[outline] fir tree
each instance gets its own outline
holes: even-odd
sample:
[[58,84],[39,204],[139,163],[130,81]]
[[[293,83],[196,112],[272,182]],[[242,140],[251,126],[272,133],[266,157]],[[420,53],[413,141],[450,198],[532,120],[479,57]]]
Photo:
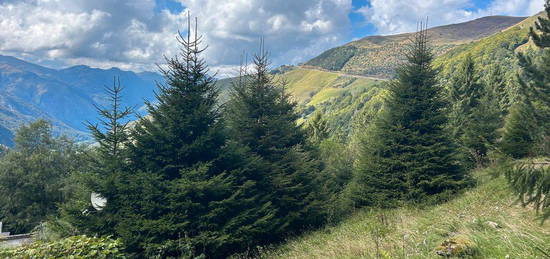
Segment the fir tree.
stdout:
[[500,109],[502,116],[505,116],[511,104],[511,96],[510,91],[505,78],[505,74],[502,69],[500,65],[497,64],[490,67],[488,75],[484,79],[484,84],[488,93],[491,97],[491,100],[496,100]]
[[[120,193],[117,184],[128,169],[127,160],[127,148],[129,144],[129,117],[133,112],[132,107],[122,107],[122,93],[124,88],[119,79],[115,77],[112,87],[106,87],[105,91],[108,96],[109,106],[105,107],[96,105],[99,123],[87,122],[87,126],[98,145],[92,152],[88,152],[90,163],[84,174],[72,176],[72,180],[78,183],[82,187],[72,191],[74,198],[62,206],[61,211],[63,218],[85,233],[111,235],[115,230],[115,222],[120,221],[116,196]],[[89,202],[91,192],[98,194],[111,203],[100,211],[96,211]]]
[[468,122],[473,110],[478,106],[482,88],[479,75],[476,69],[474,60],[469,54],[456,70],[452,77],[449,93],[451,105],[450,120],[450,126],[454,139],[459,139],[463,134],[464,127]]
[[264,241],[272,227],[271,219],[276,210],[272,209],[271,201],[258,194],[261,190],[268,189],[263,176],[266,171],[257,157],[247,154],[245,149],[227,141],[224,126],[217,101],[218,90],[204,62],[200,57],[203,50],[199,47],[201,38],[196,36],[192,39],[190,29],[187,37],[180,36],[181,53],[178,57],[167,59],[167,66],[162,70],[167,83],[160,85],[156,103],[147,103],[149,115],[140,119],[131,133],[127,148],[128,165],[113,181],[107,195],[108,205],[101,213],[112,213],[107,218],[111,220],[115,236],[122,238],[129,252],[137,256],[181,257],[202,255],[214,258],[222,257],[254,247]]
[[406,53],[407,62],[398,69],[397,78],[389,86],[390,93],[384,109],[368,131],[364,140],[355,175],[349,190],[352,200],[356,206],[370,205],[383,207],[394,206],[403,200],[418,202],[429,202],[447,198],[451,194],[466,186],[469,178],[456,159],[456,149],[445,126],[447,119],[445,111],[446,103],[441,89],[436,82],[437,71],[432,68],[433,55],[428,45],[427,31],[423,29],[416,34]]
[[306,125],[306,130],[308,135],[312,142],[318,144],[329,137],[330,134],[329,129],[327,122],[323,117],[321,112],[316,112],[308,121]]
[[479,166],[483,165],[490,150],[494,149],[498,136],[498,131],[502,126],[503,120],[498,98],[491,89],[486,86],[483,94],[479,100],[479,104],[473,110],[464,126],[462,135],[458,140],[463,149],[466,153],[467,159]]
[[537,131],[535,135],[542,149],[543,156],[550,154],[550,19],[548,18],[550,14],[550,1],[547,0],[545,6],[546,15],[539,17],[535,23],[535,28],[531,27],[529,34],[534,43],[539,49],[535,50],[533,54],[519,54],[519,58],[520,64],[523,68],[522,73],[518,78],[524,94],[526,96],[525,103],[533,110],[536,117]]
[[453,75],[449,96],[451,104],[450,121],[449,126],[452,132],[455,140],[459,146],[461,151],[463,164],[467,167],[471,167],[483,164],[486,156],[491,146],[493,146],[497,138],[497,131],[501,126],[502,117],[501,106],[505,106],[505,95],[501,92],[505,90],[501,79],[496,78],[500,73],[500,69],[494,69],[489,78],[496,81],[486,85],[482,84],[474,61],[471,56],[467,56]]
[[248,149],[250,153],[261,158],[269,172],[263,181],[270,185],[257,195],[266,195],[274,207],[271,232],[267,233],[273,238],[280,238],[284,235],[301,230],[308,226],[320,225],[323,221],[322,200],[320,196],[319,163],[307,146],[305,131],[295,122],[299,117],[295,110],[296,104],[290,100],[290,96],[285,90],[284,85],[279,85],[274,81],[268,70],[269,63],[267,54],[263,49],[263,42],[259,54],[254,57],[254,72],[242,74],[233,88],[227,114],[230,133],[235,141]]
[[98,150],[101,167],[105,170],[116,170],[121,168],[125,158],[128,156],[124,153],[129,140],[129,130],[128,125],[129,121],[129,117],[133,112],[133,108],[129,107],[122,107],[122,92],[124,88],[121,84],[119,78],[115,78],[112,87],[105,89],[110,103],[110,107],[102,107],[96,105],[96,109],[101,118],[99,118],[100,124],[93,124],[88,121],[87,126],[92,135],[99,145]]
[[502,152],[514,158],[523,158],[532,154],[533,149],[536,139],[534,135],[536,131],[536,122],[531,107],[524,102],[521,101],[516,103],[510,108],[510,112],[507,117],[504,126],[502,139],[499,145]]

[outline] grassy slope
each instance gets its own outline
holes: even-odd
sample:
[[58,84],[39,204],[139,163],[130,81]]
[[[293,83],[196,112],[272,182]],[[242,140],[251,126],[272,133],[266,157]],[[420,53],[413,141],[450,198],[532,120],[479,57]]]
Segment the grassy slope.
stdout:
[[528,33],[529,29],[534,23],[536,16],[533,16],[503,31],[477,41],[459,46],[439,57],[434,61],[435,65],[442,68],[444,74],[450,73],[456,65],[462,61],[466,55],[470,55],[474,58],[476,62],[485,66],[497,63],[504,67],[504,71],[507,71],[512,77],[516,72],[517,67],[516,58],[516,52],[524,49],[530,45],[528,42]]
[[[327,51],[307,62],[306,65],[353,74],[371,76],[381,78],[389,78],[393,73],[395,67],[402,59],[401,50],[404,44],[408,43],[411,34],[398,34],[400,35],[382,36],[375,36],[367,37]],[[517,23],[525,19],[518,17],[506,17],[494,16],[492,17],[487,17],[464,23],[437,27],[430,29],[429,34],[431,40],[434,45],[434,50],[437,55],[443,54],[453,48],[462,44],[474,41],[489,36]]]
[[[329,123],[332,129],[348,132],[353,124],[353,117],[357,112],[377,106],[381,101],[378,97],[380,92],[378,87],[382,81],[380,80],[340,74],[341,73],[323,71],[298,67],[294,67],[283,73],[275,75],[275,82],[287,81],[286,90],[291,94],[298,105],[298,110],[301,115],[300,123],[304,122],[314,111],[321,111]],[[228,95],[232,79],[224,79],[217,81],[221,90],[221,99],[224,101],[228,99]]]
[[[447,203],[423,209],[407,208],[382,211],[387,216],[387,235],[381,239],[381,249],[386,258],[442,258],[434,253],[434,249],[444,240],[457,233],[466,235],[474,244],[474,258],[510,258],[545,258],[539,249],[550,251],[550,221],[541,226],[533,210],[516,205],[514,197],[503,178],[492,179],[485,171],[475,173],[479,182],[477,186]],[[358,211],[355,215],[338,225],[310,233],[289,242],[274,250],[267,251],[262,257],[269,258],[375,258],[375,230],[380,228],[379,219],[380,211]],[[497,222],[501,228],[494,228],[488,225],[487,221]]]
[[288,84],[287,88],[289,92],[299,104],[316,106],[332,98],[340,96],[346,92],[373,87],[378,81],[364,78],[359,78],[338,74],[338,73],[300,68],[296,68],[282,75]]

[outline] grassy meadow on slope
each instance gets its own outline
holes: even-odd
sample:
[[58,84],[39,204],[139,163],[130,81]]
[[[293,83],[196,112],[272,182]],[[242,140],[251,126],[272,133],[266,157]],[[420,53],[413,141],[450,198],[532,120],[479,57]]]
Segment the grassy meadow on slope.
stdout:
[[525,50],[531,46],[528,37],[529,28],[533,25],[537,16],[533,16],[528,18],[521,22],[503,31],[477,41],[459,46],[439,57],[434,61],[434,65],[441,67],[444,75],[450,74],[455,66],[461,62],[467,56],[472,56],[476,62],[485,66],[498,64],[504,68],[507,73],[507,77],[510,78],[516,74],[518,69],[516,52]]
[[[547,258],[544,251],[550,251],[550,222],[541,225],[534,211],[529,208],[524,208],[515,203],[516,199],[502,176],[493,179],[489,169],[474,173],[478,181],[478,186],[469,190],[447,203],[427,208],[406,208],[377,211],[357,211],[352,217],[338,225],[313,232],[291,241],[275,249],[265,252],[261,257],[268,258],[376,258],[376,244],[378,239],[380,258],[442,258],[434,251],[444,240],[459,237],[469,241],[473,245],[467,257],[476,258]],[[380,222],[383,215],[384,223]]]
[[[370,76],[381,78],[390,78],[393,74],[395,68],[402,58],[401,51],[402,47],[409,41],[411,34],[397,34],[399,35],[381,36],[370,36],[327,51],[307,62],[306,65],[312,66],[334,71],[340,71],[345,73]],[[501,31],[524,20],[524,17],[490,16],[463,23],[436,27],[429,30],[429,36],[433,43],[434,47],[434,51],[436,55],[442,55],[457,46],[484,38]]]
[[[336,72],[324,71],[299,67],[291,67],[282,73],[276,74],[273,79],[277,82],[285,82],[287,91],[292,95],[293,99],[298,105],[298,111],[301,116],[298,122],[303,124],[314,112],[320,112],[328,123],[330,128],[334,131],[349,134],[356,120],[365,120],[373,116],[382,104],[384,91],[384,80],[373,79],[343,74]],[[233,78],[219,80],[218,83],[222,91],[221,100],[228,100]]]

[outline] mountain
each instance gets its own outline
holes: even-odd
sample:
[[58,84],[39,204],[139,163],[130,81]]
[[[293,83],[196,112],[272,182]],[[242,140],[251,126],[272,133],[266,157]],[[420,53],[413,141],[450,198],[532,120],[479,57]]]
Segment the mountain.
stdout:
[[[57,70],[36,65],[12,57],[0,56],[0,143],[12,144],[13,133],[20,124],[40,118],[45,118],[53,122],[56,132],[70,135],[79,139],[89,139],[83,121],[96,121],[95,104],[105,104],[105,96],[103,86],[112,84],[114,76],[120,76],[121,82],[126,86],[124,101],[126,105],[142,107],[144,99],[150,100],[154,97],[155,81],[161,81],[162,77],[155,73],[135,73],[114,68],[106,70],[80,66]],[[400,50],[412,34],[400,34],[387,36],[370,36],[327,51],[309,61],[302,66],[292,67],[287,66],[273,71],[276,80],[285,80],[289,91],[298,103],[302,123],[315,111],[321,112],[333,130],[344,134],[348,134],[356,121],[368,120],[380,106],[384,95],[384,79],[391,78],[395,66],[401,59]],[[533,24],[534,18],[494,16],[477,19],[469,22],[430,28],[429,33],[438,57],[434,63],[441,67],[444,75],[448,75],[456,64],[466,55],[471,54],[481,64],[500,64],[506,67],[507,77],[512,79],[516,70],[515,52],[528,48],[527,29]],[[223,79],[218,82],[222,89],[222,99],[226,100],[231,79]]]
[[113,68],[108,70],[79,66],[56,70],[29,63],[13,57],[5,56],[0,56],[0,143],[11,145],[14,131],[22,124],[41,118],[52,121],[56,134],[66,134],[78,140],[85,140],[89,138],[84,122],[89,121],[93,123],[97,122],[97,115],[94,105],[105,105],[107,101],[104,88],[113,84],[114,77],[118,76],[125,87],[123,101],[124,105],[140,108],[143,104],[144,99],[151,100],[154,96],[155,82],[163,80],[161,76],[155,73],[136,73]]
[[[407,43],[412,33],[384,36],[370,36],[326,51],[320,55],[306,62],[304,66],[317,68],[332,71],[339,71],[344,73],[374,77],[379,78],[391,78],[395,67],[402,58],[402,46]],[[504,30],[526,19],[525,17],[490,16],[463,23],[435,27],[428,30],[428,34],[432,42],[436,55],[441,55],[460,45],[470,43],[489,36]]]

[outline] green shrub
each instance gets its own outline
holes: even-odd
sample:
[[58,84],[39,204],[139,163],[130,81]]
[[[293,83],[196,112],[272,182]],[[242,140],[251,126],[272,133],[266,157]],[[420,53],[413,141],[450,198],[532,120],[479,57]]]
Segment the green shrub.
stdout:
[[118,240],[114,240],[109,237],[88,237],[84,235],[80,236],[73,236],[53,242],[44,242],[38,241],[34,243],[16,248],[10,249],[0,250],[0,258],[11,258],[15,259],[20,258],[89,258],[107,258],[111,259],[116,258],[126,258],[122,251],[122,243]]

